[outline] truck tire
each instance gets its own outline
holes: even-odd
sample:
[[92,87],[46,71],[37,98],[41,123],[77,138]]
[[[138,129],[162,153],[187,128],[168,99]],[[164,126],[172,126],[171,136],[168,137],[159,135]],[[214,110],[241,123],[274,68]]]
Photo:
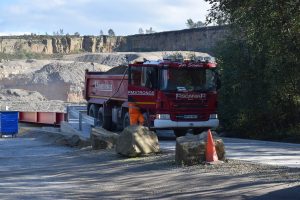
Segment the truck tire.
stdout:
[[99,126],[104,128],[105,129],[110,131],[112,127],[112,120],[110,116],[106,116],[104,113],[104,111],[103,107],[100,107],[98,111],[98,116]]
[[185,136],[187,132],[187,130],[183,129],[175,129],[174,132],[175,136],[178,137]]
[[123,126],[123,130],[124,129],[128,126],[130,126],[130,117],[128,112],[126,112],[123,119],[123,124],[122,122]]

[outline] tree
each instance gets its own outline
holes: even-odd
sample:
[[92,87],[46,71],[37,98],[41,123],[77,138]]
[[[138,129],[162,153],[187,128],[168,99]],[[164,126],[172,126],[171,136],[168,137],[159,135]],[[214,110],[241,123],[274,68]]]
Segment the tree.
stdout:
[[204,25],[206,24],[200,21],[196,22],[195,23],[192,19],[188,19],[186,23],[187,27],[191,29],[192,28],[198,28],[206,26]]
[[144,34],[144,30],[141,28],[140,27],[138,31],[139,33],[140,34]]
[[146,29],[146,34],[151,34],[156,32],[152,29],[152,28],[151,26],[149,29]]
[[115,34],[113,30],[111,29],[108,30],[108,35],[111,36],[115,36]]
[[232,0],[206,0],[213,6],[207,18],[208,23],[221,22],[226,24],[230,24],[231,32],[231,37],[224,41],[222,45],[218,45],[218,56],[224,82],[223,86],[220,92],[220,109],[222,121],[226,128],[243,132],[254,132],[259,133],[293,131],[299,130],[300,124],[300,53],[300,25],[299,27],[300,14],[298,10],[300,6],[300,2],[292,0],[269,0],[265,1],[255,0],[251,1],[243,0],[238,1]]
[[103,30],[100,30],[99,34],[100,36],[104,35]]
[[194,25],[194,23],[192,19],[188,19],[186,23],[187,27],[190,28],[195,28]]
[[63,29],[59,29],[59,35],[64,35],[64,30]]
[[74,35],[78,37],[80,36],[80,33],[79,32],[75,32]]

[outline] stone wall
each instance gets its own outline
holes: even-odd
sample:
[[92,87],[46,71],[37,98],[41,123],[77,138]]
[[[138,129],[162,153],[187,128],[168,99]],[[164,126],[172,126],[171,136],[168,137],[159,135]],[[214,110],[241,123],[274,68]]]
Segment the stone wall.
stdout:
[[135,51],[139,52],[144,51],[190,51],[211,52],[218,41],[222,40],[229,32],[229,28],[224,26],[220,27],[207,27],[191,29],[187,29],[178,31],[173,31],[163,32],[151,34],[144,34],[128,36],[123,39],[120,44],[118,48],[115,49],[118,51]]
[[118,36],[114,37],[106,36],[4,36],[0,37],[0,53],[7,53],[11,54],[22,51],[37,53],[51,54],[60,53],[66,54],[71,53],[86,52],[90,52],[94,53],[99,52],[130,52],[134,51],[138,52],[151,51],[176,51],[180,50],[189,51],[194,51],[211,52],[217,41],[222,40],[229,31],[228,27],[207,27],[174,31],[163,32],[151,34],[144,34],[125,36]]

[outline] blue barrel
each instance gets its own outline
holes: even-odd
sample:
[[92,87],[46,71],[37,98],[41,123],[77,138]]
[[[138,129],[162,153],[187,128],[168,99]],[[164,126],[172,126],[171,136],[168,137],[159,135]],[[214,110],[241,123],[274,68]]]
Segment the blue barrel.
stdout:
[[12,111],[1,111],[0,114],[0,135],[10,135],[15,136],[18,132],[18,112]]

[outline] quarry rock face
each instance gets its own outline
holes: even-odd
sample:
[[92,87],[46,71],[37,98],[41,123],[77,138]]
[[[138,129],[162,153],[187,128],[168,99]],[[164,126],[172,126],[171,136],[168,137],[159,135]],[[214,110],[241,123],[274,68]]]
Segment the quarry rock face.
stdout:
[[187,29],[178,31],[170,31],[151,34],[145,34],[133,35],[125,37],[117,49],[119,51],[181,51],[195,51],[208,52],[212,51],[213,47],[228,34],[229,30],[225,25],[225,27],[219,26],[214,27],[207,27],[191,29]]
[[195,51],[210,52],[218,41],[222,40],[229,33],[229,28],[225,26],[216,26],[214,27],[206,27],[173,31],[163,32],[151,34],[141,34],[126,36],[113,36],[113,37],[105,35],[97,36],[25,36],[4,36],[0,37],[0,52],[12,54],[18,52],[28,52],[49,54],[62,53],[71,53],[86,52],[97,53],[104,52],[102,53],[117,52],[127,52],[134,51],[138,52],[149,51]]
[[49,54],[54,54],[59,53],[66,54],[70,53],[89,52],[95,53],[98,52],[112,52],[120,43],[120,37],[98,36],[36,36],[2,36],[0,39],[0,52],[3,53],[13,54],[17,52],[27,52]]

